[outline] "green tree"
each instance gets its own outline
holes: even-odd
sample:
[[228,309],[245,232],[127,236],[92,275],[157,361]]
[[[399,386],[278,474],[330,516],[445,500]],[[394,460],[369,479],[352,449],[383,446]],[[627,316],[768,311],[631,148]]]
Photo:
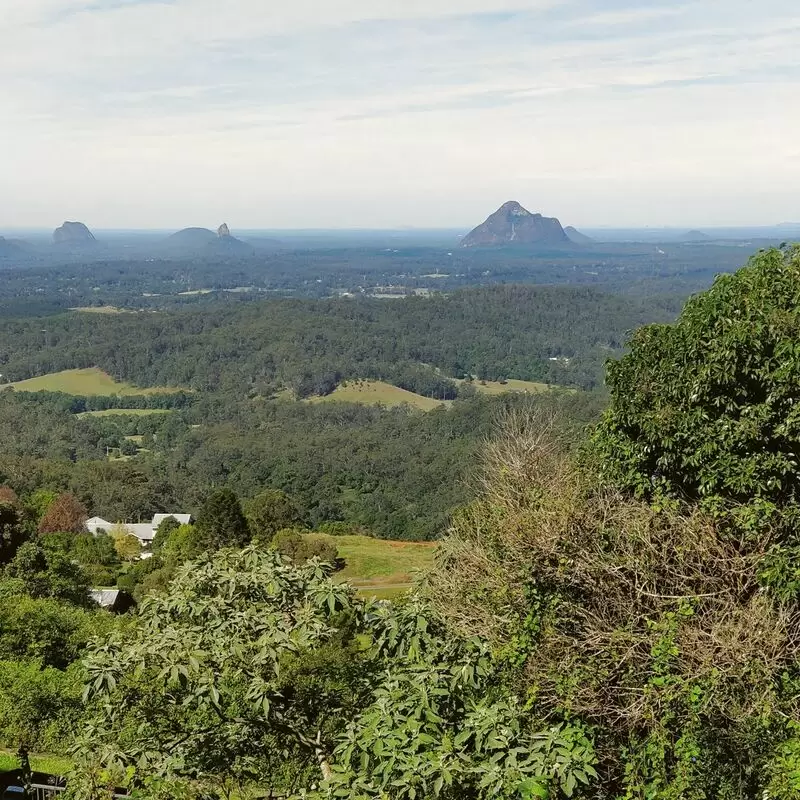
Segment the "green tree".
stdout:
[[165,564],[174,568],[189,560],[199,557],[207,546],[205,538],[194,524],[181,525],[170,533],[160,550],[160,555]]
[[49,752],[64,752],[71,741],[74,731],[78,729],[82,709],[81,694],[83,675],[78,664],[65,671],[44,667],[37,661],[0,661],[0,744],[6,747],[16,749],[20,747]]
[[[595,797],[670,800],[752,800],[767,796],[789,800],[793,794],[766,795],[771,774],[790,777],[799,681],[796,643],[800,640],[800,570],[782,551],[783,529],[766,526],[751,538],[696,505],[660,508],[601,485],[574,462],[554,425],[534,416],[488,447],[484,494],[457,515],[439,547],[436,568],[427,578],[427,596],[453,635],[484,637],[506,667],[506,677],[528,701],[531,713],[544,719],[565,719],[588,726],[600,759]],[[788,757],[779,764],[774,760],[783,748]]]
[[206,548],[215,550],[225,547],[244,547],[250,539],[250,531],[237,496],[232,490],[223,488],[216,491],[211,494],[203,505],[196,521],[196,528]]
[[120,557],[117,553],[113,539],[107,534],[94,535],[87,533],[71,536],[71,552],[73,556],[83,568],[92,586],[114,586],[121,567]]
[[279,552],[287,557],[295,564],[301,564],[315,558],[325,563],[336,565],[338,557],[338,552],[336,546],[328,537],[301,530],[291,529],[285,529],[277,532],[272,539],[271,546]]
[[21,545],[25,540],[26,536],[22,526],[19,513],[16,507],[8,502],[0,501],[0,567],[13,559]]
[[36,661],[44,666],[64,669],[79,658],[92,636],[108,630],[111,618],[109,614],[84,610],[50,598],[35,599],[28,596],[9,595],[0,598],[0,660],[25,660]]
[[10,593],[25,594],[33,598],[51,598],[61,600],[81,606],[91,605],[89,594],[89,583],[81,567],[61,552],[47,550],[37,542],[31,541],[22,545],[4,572],[11,581]]
[[744,504],[751,519],[762,518],[773,509],[784,508],[784,523],[788,509],[800,503],[800,345],[800,247],[785,250],[771,250],[759,253],[738,273],[719,277],[711,289],[689,300],[675,325],[651,325],[635,332],[628,355],[607,366],[612,401],[592,441],[599,466],[608,481],[645,498],[664,496],[701,501],[713,510],[731,503]]
[[302,514],[294,501],[285,492],[278,490],[266,490],[247,502],[244,509],[253,538],[268,543],[279,530],[296,527],[303,522]]
[[35,522],[37,526],[49,508],[58,497],[58,493],[47,489],[37,489],[28,496],[25,505],[30,516]]
[[134,562],[139,560],[142,552],[142,547],[140,541],[133,535],[131,531],[122,524],[113,525],[109,535],[113,542],[117,554],[122,561],[129,562]]
[[171,533],[179,529],[181,525],[179,521],[174,516],[169,516],[162,520],[157,529],[153,540],[152,547],[153,553],[158,554],[167,542]]

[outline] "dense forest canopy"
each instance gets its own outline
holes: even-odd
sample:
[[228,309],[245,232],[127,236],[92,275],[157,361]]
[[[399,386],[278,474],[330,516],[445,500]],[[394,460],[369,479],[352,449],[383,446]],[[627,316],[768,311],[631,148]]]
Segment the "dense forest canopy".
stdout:
[[[243,497],[253,497],[265,488],[281,489],[299,500],[312,522],[345,521],[386,538],[431,539],[440,531],[450,511],[466,500],[471,490],[471,473],[484,439],[489,437],[504,407],[535,402],[560,407],[573,420],[575,435],[601,411],[602,397],[585,393],[556,393],[536,399],[512,395],[494,398],[474,397],[426,414],[407,408],[387,409],[344,403],[314,405],[287,401],[252,400],[213,396],[200,398],[189,408],[164,415],[131,417],[79,417],[71,413],[72,397],[0,393],[0,437],[4,441],[0,481],[25,494],[41,487],[75,492],[95,514],[111,520],[140,521],[170,507],[195,512],[213,486],[233,485]],[[143,452],[127,460],[108,460],[108,450],[118,454],[130,436],[141,437]]]
[[173,386],[198,390],[266,394],[283,387],[334,383],[343,378],[373,378],[394,381],[415,381],[421,365],[428,365],[451,377],[513,378],[587,387],[601,384],[604,359],[620,352],[630,331],[643,323],[671,319],[672,304],[617,297],[591,289],[510,286],[463,290],[448,296],[414,297],[394,301],[348,298],[317,301],[280,299],[233,305],[219,304],[192,311],[105,315],[71,314],[40,319],[0,320],[0,369],[9,381],[70,368],[98,366],[116,377],[145,386]]

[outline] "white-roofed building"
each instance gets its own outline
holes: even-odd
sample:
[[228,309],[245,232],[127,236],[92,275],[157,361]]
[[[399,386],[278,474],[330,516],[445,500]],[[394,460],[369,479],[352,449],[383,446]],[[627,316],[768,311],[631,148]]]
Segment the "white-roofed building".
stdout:
[[113,526],[113,524],[99,517],[91,517],[85,524],[88,531],[94,535],[105,532],[105,533],[109,533]]
[[190,524],[192,520],[191,514],[171,513],[156,513],[151,522],[145,523],[112,523],[100,517],[93,517],[86,522],[86,527],[94,536],[103,533],[110,534],[114,528],[121,528],[138,540],[143,549],[142,558],[147,558],[151,556],[150,550],[159,526],[165,519],[172,517],[180,524]]

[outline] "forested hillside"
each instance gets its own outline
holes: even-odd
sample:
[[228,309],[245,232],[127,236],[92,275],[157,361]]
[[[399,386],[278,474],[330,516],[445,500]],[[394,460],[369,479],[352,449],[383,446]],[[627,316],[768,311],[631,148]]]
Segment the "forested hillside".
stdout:
[[93,513],[111,520],[147,520],[156,512],[178,507],[194,513],[216,486],[234,486],[244,499],[268,487],[283,490],[295,498],[311,525],[338,520],[385,538],[429,539],[439,535],[451,511],[468,500],[474,490],[473,473],[485,439],[489,438],[505,408],[537,404],[559,408],[572,423],[575,436],[599,414],[604,399],[589,393],[556,393],[535,398],[521,396],[479,397],[458,401],[450,408],[424,413],[408,408],[387,409],[344,403],[315,405],[285,401],[252,400],[221,396],[200,397],[190,408],[152,416],[78,416],[72,412],[75,397],[0,392],[0,439],[3,443],[0,480],[23,495],[40,488],[74,492]]
[[[347,298],[323,300],[274,299],[252,303],[210,305],[200,310],[111,315],[74,313],[60,316],[0,321],[0,370],[10,382],[69,368],[98,366],[115,377],[144,386],[167,386],[265,396],[289,386],[302,395],[331,391],[342,378],[375,378],[413,389],[432,380],[431,367],[450,377],[513,378],[589,388],[601,384],[604,360],[621,352],[629,332],[643,323],[670,319],[674,312],[672,304],[608,295],[593,289],[511,286],[464,290],[448,296],[416,297],[393,301]],[[442,388],[435,384],[421,393],[435,395]]]

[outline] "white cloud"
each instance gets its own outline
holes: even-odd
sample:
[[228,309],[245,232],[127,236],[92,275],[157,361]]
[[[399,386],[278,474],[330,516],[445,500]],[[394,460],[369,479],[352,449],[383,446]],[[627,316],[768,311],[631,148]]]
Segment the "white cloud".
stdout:
[[797,152],[800,16],[785,0],[706,0],[648,7],[604,0],[537,2],[518,0],[296,0],[289,4],[266,0],[188,0],[137,2],[101,0],[5,0],[0,26],[0,105],[7,120],[0,128],[0,146],[9,157],[0,168],[0,225],[50,224],[70,215],[97,225],[182,225],[225,217],[242,227],[274,226],[446,224],[468,223],[510,195],[581,224],[764,222],[798,216],[790,201],[800,173]]

